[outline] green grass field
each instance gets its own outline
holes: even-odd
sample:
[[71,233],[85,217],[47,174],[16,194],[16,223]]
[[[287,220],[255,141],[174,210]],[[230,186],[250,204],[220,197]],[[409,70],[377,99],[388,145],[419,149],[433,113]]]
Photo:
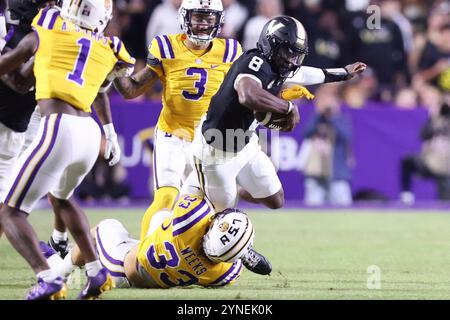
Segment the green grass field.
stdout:
[[[274,272],[269,276],[262,277],[245,270],[235,285],[218,289],[206,289],[197,287],[151,290],[117,289],[104,295],[104,299],[296,299],[450,299],[450,215],[437,212],[404,212],[384,211],[380,214],[373,211],[303,211],[286,210],[274,212],[249,211],[256,231],[255,247],[271,260]],[[31,270],[3,237],[0,241],[0,299],[23,299],[34,279]],[[142,210],[87,210],[92,225],[104,218],[117,218],[126,226],[133,236],[137,235]],[[30,218],[40,237],[47,240],[52,228],[52,214],[48,211],[35,211]],[[380,269],[381,289],[368,289],[368,267],[375,265]],[[69,298],[74,299],[79,289],[70,290]]]

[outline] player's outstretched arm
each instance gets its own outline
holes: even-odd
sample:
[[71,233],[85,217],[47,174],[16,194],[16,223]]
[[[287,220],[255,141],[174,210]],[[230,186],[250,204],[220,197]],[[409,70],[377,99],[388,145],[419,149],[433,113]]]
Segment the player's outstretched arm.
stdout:
[[93,104],[93,107],[102,125],[109,124],[107,123],[112,123],[112,118],[111,114],[109,97],[107,93],[105,92],[99,92],[96,97]]
[[343,68],[329,69],[322,69],[323,72],[325,76],[324,83],[332,82],[345,81],[353,78],[357,75],[361,73],[366,69],[367,65],[361,62],[357,62],[352,64],[348,65]]
[[38,41],[36,36],[34,33],[30,33],[23,38],[20,42],[14,49],[7,52],[4,55],[0,56],[0,76],[7,74],[18,68],[25,62],[29,60],[34,54],[36,50],[38,45]]
[[333,82],[350,80],[357,75],[363,72],[367,67],[367,65],[361,62],[358,62],[348,65],[343,68],[325,69],[316,68],[314,67],[302,66],[298,72],[291,78],[286,79],[285,86],[297,85],[304,86],[314,85],[319,84]]
[[147,67],[145,67],[129,77],[116,78],[114,81],[114,85],[118,92],[126,99],[132,99],[137,97],[141,95],[151,88],[154,84],[158,78],[157,74],[154,71]]

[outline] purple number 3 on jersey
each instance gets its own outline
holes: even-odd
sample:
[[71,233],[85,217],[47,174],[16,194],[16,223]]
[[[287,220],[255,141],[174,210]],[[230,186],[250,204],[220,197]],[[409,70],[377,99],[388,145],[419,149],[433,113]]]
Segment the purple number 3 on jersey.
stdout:
[[207,81],[207,72],[205,69],[199,68],[190,68],[186,70],[186,74],[190,76],[200,75],[200,78],[194,83],[194,87],[197,89],[197,93],[192,93],[188,91],[184,90],[183,89],[182,94],[185,99],[192,100],[198,100],[202,97],[206,90],[205,85]]

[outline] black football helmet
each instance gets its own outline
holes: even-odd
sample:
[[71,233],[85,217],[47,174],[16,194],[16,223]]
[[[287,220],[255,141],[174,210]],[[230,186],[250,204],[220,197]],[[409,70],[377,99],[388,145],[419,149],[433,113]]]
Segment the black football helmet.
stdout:
[[292,77],[298,70],[302,64],[305,57],[308,53],[308,45],[307,34],[302,24],[295,18],[288,16],[278,16],[271,19],[265,24],[258,40],[257,47],[266,58],[275,70],[279,73],[281,77]]
[[50,0],[7,0],[7,7],[6,16],[9,24],[25,26],[30,26],[33,19],[38,13],[40,8]]

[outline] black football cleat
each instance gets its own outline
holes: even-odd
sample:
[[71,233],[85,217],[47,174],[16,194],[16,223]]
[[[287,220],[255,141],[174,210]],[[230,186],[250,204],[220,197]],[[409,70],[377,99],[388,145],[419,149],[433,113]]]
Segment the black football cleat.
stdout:
[[69,251],[68,240],[64,241],[55,242],[51,236],[48,242],[48,245],[55,250],[62,259],[64,259],[66,255],[67,255]]
[[247,269],[255,273],[262,275],[268,275],[272,272],[272,267],[270,263],[265,257],[254,250],[254,249],[250,248],[246,254],[241,258],[244,265]]

